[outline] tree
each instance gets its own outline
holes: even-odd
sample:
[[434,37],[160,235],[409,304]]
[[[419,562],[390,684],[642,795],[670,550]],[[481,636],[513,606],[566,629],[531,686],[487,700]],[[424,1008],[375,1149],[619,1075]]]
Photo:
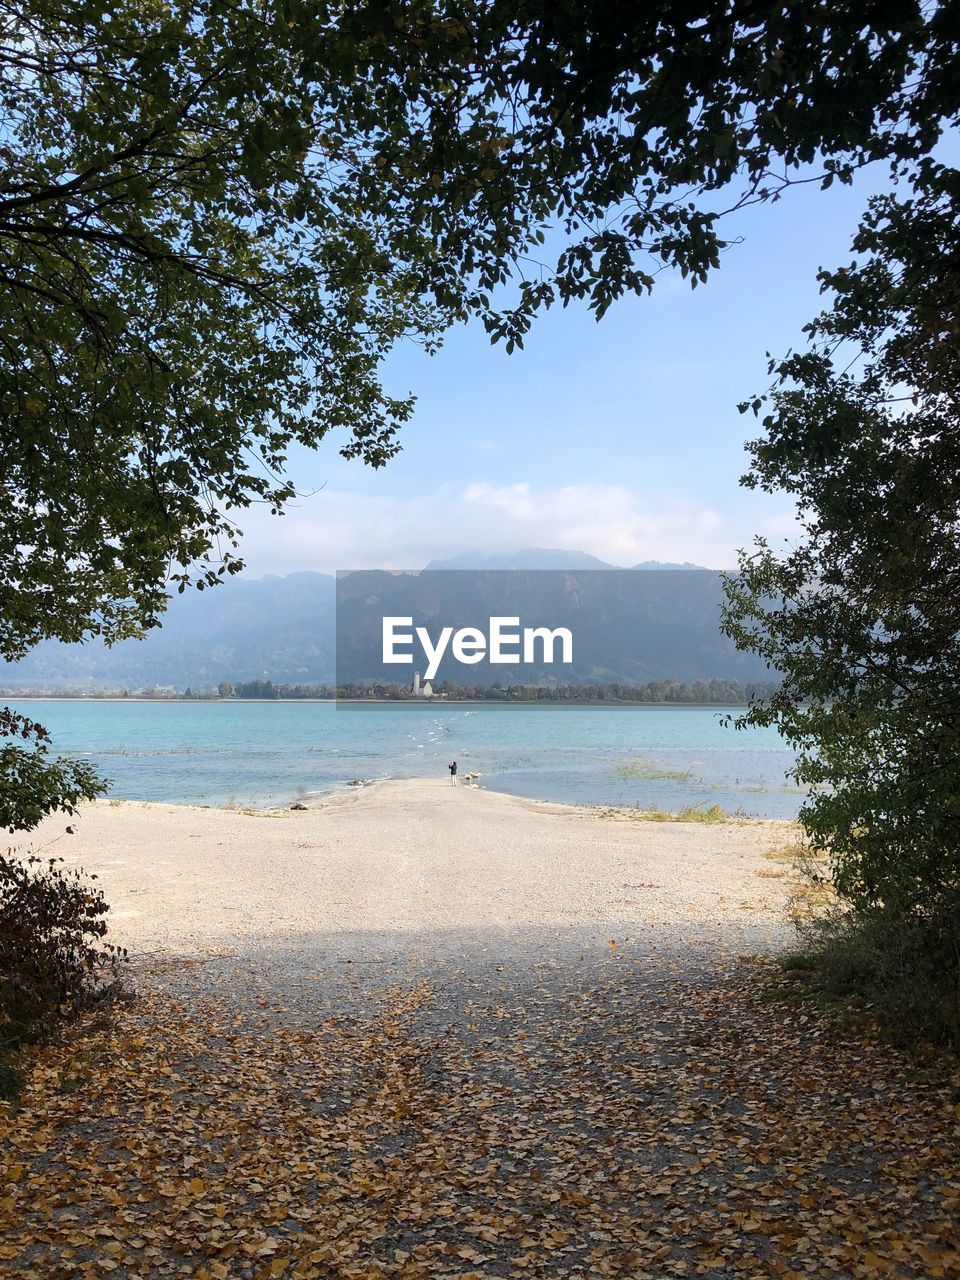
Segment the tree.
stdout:
[[817,846],[832,851],[838,888],[858,904],[897,903],[905,910],[931,911],[960,892],[960,854],[955,837],[960,810],[960,355],[956,338],[960,307],[960,174],[933,163],[926,165],[910,200],[875,199],[854,246],[860,261],[823,277],[836,302],[811,328],[814,348],[781,361],[747,483],[796,495],[806,536],[797,548],[780,557],[762,543],[741,561],[741,576],[730,584],[729,629],[740,645],[762,653],[785,673],[783,687],[748,719],[775,725],[801,749],[797,778],[815,788],[804,809],[804,823]]
[[[436,320],[414,284],[426,237],[404,216],[390,218],[376,198],[359,207],[348,180],[371,97],[335,64],[347,56],[318,5],[296,14],[305,29],[257,4],[46,3],[38,2],[1,11],[0,94],[5,122],[0,154],[0,266],[4,287],[0,308],[3,520],[0,537],[0,653],[13,658],[41,637],[134,636],[157,619],[170,583],[208,585],[236,567],[234,513],[257,500],[278,509],[294,490],[280,473],[291,441],[313,446],[332,429],[347,428],[344,451],[379,466],[394,451],[393,434],[410,403],[385,396],[376,378],[380,357],[401,334],[430,339]],[[303,33],[313,32],[318,66],[312,73]],[[316,74],[331,81],[322,100],[312,94]]]
[[[787,491],[797,497],[805,536],[797,547],[780,556],[763,542],[741,559],[740,574],[728,583],[727,629],[741,647],[759,651],[784,674],[779,692],[744,716],[747,723],[775,725],[799,750],[796,778],[812,789],[800,815],[813,847],[829,852],[836,888],[865,928],[882,920],[882,946],[934,982],[938,1009],[932,1032],[960,1040],[960,850],[956,836],[960,814],[960,376],[960,172],[929,160],[918,168],[910,197],[874,199],[855,242],[856,261],[822,278],[835,301],[810,328],[812,348],[778,362],[772,394],[753,403],[766,433],[754,443],[750,485]],[[913,988],[897,1015],[916,1020],[917,991]]]

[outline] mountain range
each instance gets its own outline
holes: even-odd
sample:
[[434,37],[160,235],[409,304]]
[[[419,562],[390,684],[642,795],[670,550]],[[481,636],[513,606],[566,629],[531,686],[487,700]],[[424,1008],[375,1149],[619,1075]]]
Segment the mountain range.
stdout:
[[[173,596],[162,625],[142,640],[121,642],[110,648],[95,639],[79,646],[43,641],[18,664],[0,665],[0,687],[10,690],[136,690],[155,687],[204,688],[218,683],[269,679],[276,683],[329,684],[335,682],[337,579],[324,573],[301,572],[257,579],[233,578],[213,590]],[[769,671],[751,655],[739,654],[717,628],[717,612],[721,595],[718,576],[693,566],[645,562],[635,570],[684,570],[666,577],[646,575],[634,585],[627,571],[582,552],[531,548],[508,555],[476,553],[431,562],[425,569],[449,571],[429,579],[435,596],[441,582],[463,582],[456,569],[568,570],[572,576],[587,570],[611,570],[610,589],[601,593],[605,651],[602,663],[578,674],[578,678],[620,680],[736,678],[745,681],[769,679]],[[553,596],[537,602],[538,580],[533,575],[524,589],[523,604],[527,613],[550,612]],[[478,683],[503,677],[497,669],[477,673]],[[465,589],[459,585],[441,606],[451,608]],[[357,587],[368,571],[357,574]]]

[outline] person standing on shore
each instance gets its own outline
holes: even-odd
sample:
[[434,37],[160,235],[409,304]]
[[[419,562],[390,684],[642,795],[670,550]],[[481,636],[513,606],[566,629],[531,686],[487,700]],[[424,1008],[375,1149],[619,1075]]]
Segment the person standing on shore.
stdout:
[[458,769],[457,762],[453,761],[448,767],[451,775],[451,783],[455,788],[458,784]]

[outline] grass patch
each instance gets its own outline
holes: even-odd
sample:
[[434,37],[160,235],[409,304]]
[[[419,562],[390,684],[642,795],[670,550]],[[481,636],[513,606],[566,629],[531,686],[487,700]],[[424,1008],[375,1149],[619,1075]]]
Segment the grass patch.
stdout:
[[801,842],[794,842],[768,850],[763,856],[766,860],[779,865],[783,870],[761,870],[754,873],[760,878],[783,878],[789,875],[793,883],[789,911],[796,921],[800,921],[822,914],[823,910],[835,904],[836,898],[830,879],[829,865],[826,856],[815,852]]
[[822,876],[804,876],[793,883],[788,911],[795,920],[802,921],[809,918],[815,918],[836,903],[836,895],[830,882]]
[[673,780],[685,782],[690,778],[693,765],[689,766],[686,770],[676,770],[665,768],[650,760],[639,758],[632,761],[620,763],[616,767],[616,772],[620,777],[643,780]]
[[688,806],[672,812],[655,807],[643,808],[638,805],[632,808],[620,807],[607,807],[596,810],[600,817],[621,820],[673,823],[682,822],[694,822],[711,824],[730,822],[737,822],[744,820],[740,814],[728,815],[718,803],[706,809],[701,805]]
[[287,808],[270,807],[265,808],[245,803],[240,803],[235,796],[230,796],[226,802],[220,805],[202,805],[197,807],[208,808],[216,808],[241,815],[255,817],[268,817],[287,816]]
[[733,819],[717,804],[708,808],[698,805],[684,807],[674,812],[663,810],[656,807],[644,809],[637,808],[633,812],[638,820],[661,822],[694,822],[711,824],[727,822]]
[[766,851],[763,857],[769,861],[797,866],[807,862],[808,852],[804,846],[798,842],[788,844]]
[[675,815],[675,820],[679,822],[722,823],[728,821],[728,816],[720,804],[716,804],[708,808],[698,805],[681,808]]

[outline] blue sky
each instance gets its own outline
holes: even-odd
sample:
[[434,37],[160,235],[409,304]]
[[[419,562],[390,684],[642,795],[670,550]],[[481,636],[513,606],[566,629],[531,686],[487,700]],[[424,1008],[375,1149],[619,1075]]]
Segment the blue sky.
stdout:
[[291,473],[301,491],[314,491],[278,522],[259,509],[241,520],[249,576],[309,569],[406,568],[478,548],[501,551],[533,546],[574,548],[626,566],[649,558],[727,567],[757,532],[779,541],[794,534],[792,507],[784,497],[747,493],[737,483],[747,464],[743,443],[755,430],[754,420],[737,413],[737,402],[765,388],[765,355],[802,343],[801,327],[821,308],[815,271],[850,260],[850,240],[871,188],[863,180],[851,188],[795,187],[776,205],[746,211],[727,223],[727,233],[744,239],[725,253],[720,270],[695,291],[677,276],[661,275],[651,297],[624,299],[598,324],[583,306],[552,310],[539,319],[523,350],[508,356],[476,324],[453,330],[436,357],[409,346],[392,355],[385,376],[390,392],[418,395],[416,415],[403,431],[404,452],[380,472],[339,458],[333,437],[317,453],[300,450],[291,457]]

